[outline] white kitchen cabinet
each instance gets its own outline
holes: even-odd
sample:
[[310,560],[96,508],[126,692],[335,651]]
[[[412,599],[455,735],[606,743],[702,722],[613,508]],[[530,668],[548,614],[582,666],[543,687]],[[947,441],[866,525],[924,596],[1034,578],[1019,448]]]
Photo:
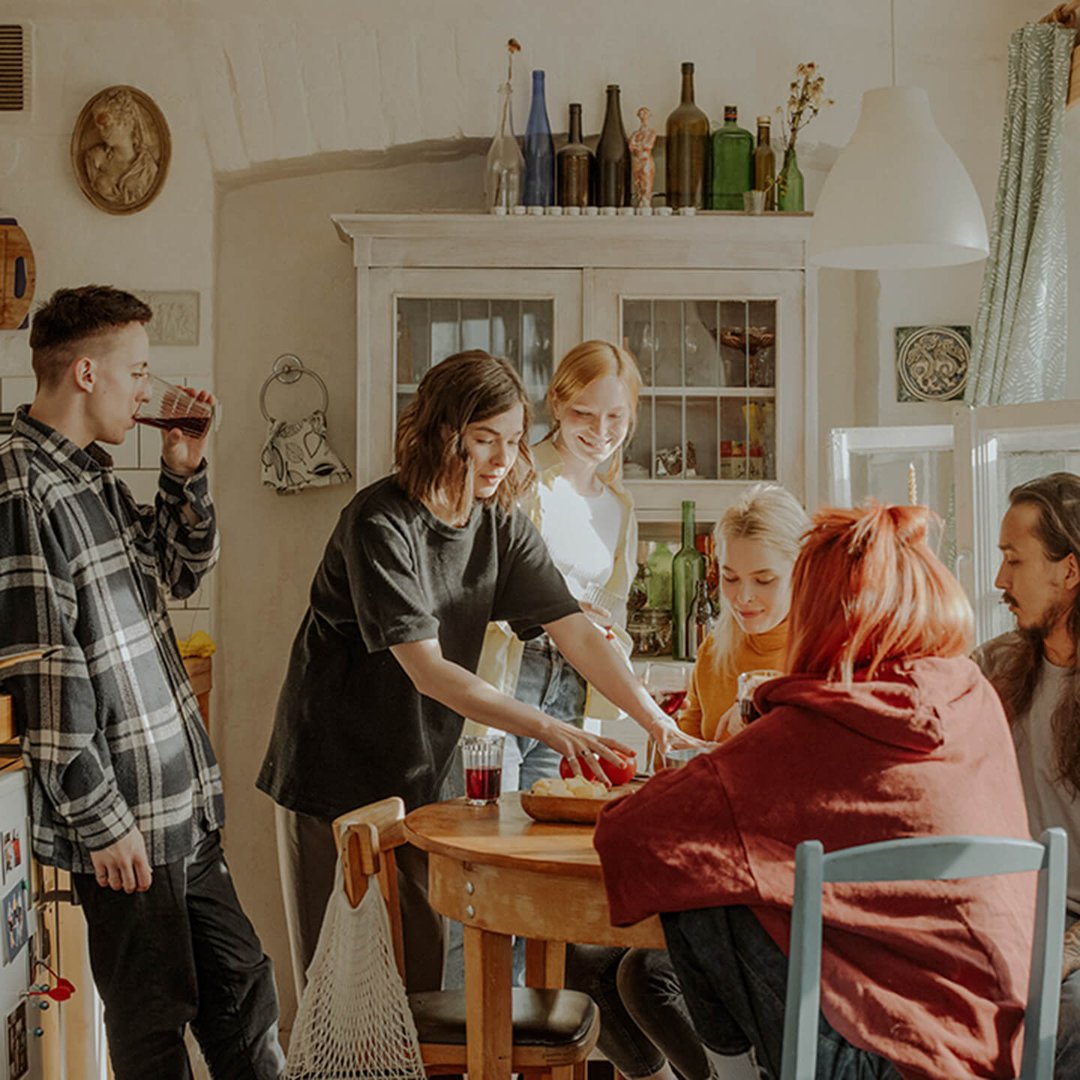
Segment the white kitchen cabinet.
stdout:
[[645,381],[637,432],[624,457],[625,475],[643,521],[677,521],[682,499],[697,501],[699,521],[713,521],[744,486],[756,479],[777,479],[801,497],[815,490],[816,367],[813,350],[813,278],[805,269],[806,215],[703,214],[685,217],[503,217],[459,214],[335,215],[341,237],[352,244],[357,273],[358,483],[364,485],[391,469],[395,419],[427,369],[460,348],[482,348],[508,357],[521,374],[536,408],[533,441],[547,429],[542,396],[560,356],[581,340],[596,337],[623,343],[637,356]]

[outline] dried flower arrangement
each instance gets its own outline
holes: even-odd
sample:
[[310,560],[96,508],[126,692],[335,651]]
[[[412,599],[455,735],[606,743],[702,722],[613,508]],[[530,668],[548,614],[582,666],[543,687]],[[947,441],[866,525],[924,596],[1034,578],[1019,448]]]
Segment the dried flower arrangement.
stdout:
[[789,85],[789,97],[785,107],[777,106],[776,111],[781,119],[785,150],[794,149],[799,132],[816,116],[821,109],[834,104],[833,99],[824,97],[825,78],[819,71],[815,61],[797,64],[794,78]]

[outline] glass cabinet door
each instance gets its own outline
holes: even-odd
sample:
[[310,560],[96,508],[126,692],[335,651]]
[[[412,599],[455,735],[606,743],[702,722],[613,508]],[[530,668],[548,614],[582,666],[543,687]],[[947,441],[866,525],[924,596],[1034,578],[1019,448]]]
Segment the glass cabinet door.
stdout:
[[638,360],[644,384],[635,434],[624,454],[624,475],[644,516],[670,514],[682,499],[695,499],[712,518],[731,497],[733,484],[768,479],[782,481],[802,496],[802,276],[799,272],[597,271],[593,281],[593,334],[621,342]]
[[372,366],[367,390],[376,404],[369,415],[376,433],[368,447],[382,463],[381,475],[392,467],[393,433],[397,417],[414,396],[423,374],[450,355],[466,349],[481,349],[506,358],[522,377],[532,408],[532,424],[527,438],[535,443],[549,428],[545,397],[550,378],[561,356],[580,339],[581,311],[580,276],[577,272],[508,271],[499,275],[499,286],[493,289],[493,274],[480,271],[396,270],[375,272],[373,281]]
[[1000,602],[1000,593],[993,584],[1001,560],[998,545],[1001,520],[1008,507],[1008,493],[1017,485],[1053,472],[1064,471],[1080,475],[1080,401],[1063,401],[1005,406],[959,407],[953,412],[957,447],[971,467],[958,469],[957,498],[961,506],[971,506],[971,513],[958,517],[958,543],[962,553],[971,552],[973,586],[971,594],[976,614],[976,633],[980,643],[1015,627],[1015,619]]

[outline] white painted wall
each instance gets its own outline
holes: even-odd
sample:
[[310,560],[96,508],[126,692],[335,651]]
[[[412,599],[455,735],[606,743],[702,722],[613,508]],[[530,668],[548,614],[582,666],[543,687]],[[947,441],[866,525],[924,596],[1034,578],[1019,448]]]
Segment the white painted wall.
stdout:
[[[226,407],[212,465],[223,526],[224,556],[215,581],[219,645],[214,736],[223,760],[230,811],[229,851],[241,893],[277,964],[286,1013],[293,1004],[276,882],[270,806],[251,786],[265,743],[284,660],[323,542],[348,491],[331,489],[284,500],[259,486],[257,456],[263,432],[256,393],[276,354],[296,350],[330,383],[332,439],[346,461],[352,458],[354,332],[352,265],[327,220],[334,211],[480,207],[480,161],[474,151],[495,125],[495,89],[505,73],[505,39],[514,34],[525,48],[515,61],[515,113],[519,133],[525,124],[530,67],[546,68],[549,115],[561,129],[569,100],[583,101],[587,131],[599,129],[605,83],[620,82],[627,125],[641,103],[652,107],[656,127],[677,101],[679,61],[697,61],[697,102],[715,119],[727,101],[738,103],[744,124],[782,100],[797,61],[816,59],[836,101],[799,139],[811,208],[825,174],[854,128],[863,90],[891,81],[888,0],[672,0],[661,6],[639,0],[491,4],[482,0],[126,0],[0,0],[0,16],[33,22],[35,67],[33,114],[26,120],[0,116],[0,208],[18,217],[37,251],[39,298],[61,285],[92,280],[148,289],[199,289],[203,327],[198,346],[156,351],[157,368],[212,380]],[[839,424],[928,421],[933,408],[895,404],[892,334],[896,324],[973,323],[980,269],[875,276],[824,270],[820,275],[820,432]],[[970,171],[989,214],[995,190],[1009,33],[1050,6],[1048,0],[896,0],[896,78],[926,87],[937,122]],[[117,218],[98,211],[79,193],[68,162],[70,131],[85,100],[111,83],[132,83],[152,95],[166,115],[174,137],[171,175],[156,203],[138,215]],[[25,332],[1,332],[0,377],[30,372]],[[452,152],[447,159],[408,148],[415,143]]]

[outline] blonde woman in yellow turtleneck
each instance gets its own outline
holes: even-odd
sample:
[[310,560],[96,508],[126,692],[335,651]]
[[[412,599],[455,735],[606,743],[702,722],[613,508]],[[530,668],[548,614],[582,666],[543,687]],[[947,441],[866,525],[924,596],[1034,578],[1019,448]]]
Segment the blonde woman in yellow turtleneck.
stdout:
[[756,669],[783,669],[786,646],[791,574],[802,536],[810,522],[800,503],[785,489],[776,484],[756,484],[725,512],[716,528],[717,550],[720,563],[722,610],[714,628],[699,651],[685,703],[677,722],[687,734],[722,743],[742,727],[736,704],[738,673]]

